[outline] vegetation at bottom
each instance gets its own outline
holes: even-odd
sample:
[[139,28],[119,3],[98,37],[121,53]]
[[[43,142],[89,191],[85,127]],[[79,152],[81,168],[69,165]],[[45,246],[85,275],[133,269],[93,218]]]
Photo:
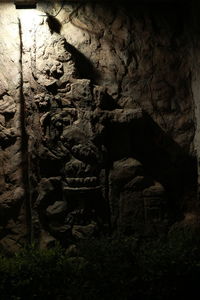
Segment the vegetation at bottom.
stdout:
[[184,299],[195,299],[200,291],[200,237],[180,236],[177,234],[171,238],[149,239],[136,238],[132,237],[126,238],[104,238],[80,241],[75,246],[71,246],[67,251],[58,245],[54,248],[46,250],[40,250],[33,246],[24,248],[18,253],[7,258],[3,253],[0,257],[0,300],[38,299],[95,300],[130,300],[134,299],[139,300],[153,299],[151,300]]

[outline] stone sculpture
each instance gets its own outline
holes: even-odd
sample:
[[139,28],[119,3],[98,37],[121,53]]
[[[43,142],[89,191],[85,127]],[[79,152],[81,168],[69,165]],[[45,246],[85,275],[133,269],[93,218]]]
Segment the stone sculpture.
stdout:
[[[51,246],[57,239],[65,246],[77,239],[94,237],[112,233],[142,235],[156,235],[164,232],[175,219],[174,215],[181,209],[178,201],[184,201],[181,186],[188,181],[188,172],[193,165],[183,153],[179,146],[168,138],[165,133],[128,93],[131,83],[126,74],[132,74],[134,86],[139,72],[140,85],[145,85],[143,65],[134,65],[134,70],[129,70],[133,64],[130,63],[126,70],[125,63],[119,63],[123,77],[119,86],[127,91],[117,99],[114,83],[110,89],[98,84],[87,78],[82,78],[83,70],[79,70],[77,53],[63,36],[49,29],[43,18],[36,28],[30,30],[31,46],[24,41],[23,47],[23,70],[24,124],[28,139],[27,146],[28,164],[27,173],[31,213],[30,228],[35,239],[43,247]],[[26,213],[25,201],[26,197],[23,184],[23,158],[21,154],[23,146],[23,136],[21,131],[19,95],[14,92],[19,89],[18,82],[11,93],[6,85],[0,87],[0,138],[2,151],[0,156],[2,189],[0,194],[1,236],[1,244],[5,249],[9,245],[14,248],[13,243],[20,246],[26,241],[27,231],[24,226]],[[168,110],[168,98],[173,96],[171,87],[166,92],[162,85],[154,80],[152,94],[157,106],[161,105],[161,111]],[[138,92],[137,97],[142,97],[142,103],[151,103],[146,94],[148,89],[146,85],[143,95]],[[109,67],[119,77],[111,61]],[[11,156],[13,165],[5,168]],[[148,48],[140,57],[147,57]],[[6,78],[0,78],[3,84]],[[41,40],[37,35],[44,36]]]
[[[133,233],[145,232],[145,224],[149,222],[160,225],[166,218],[164,188],[151,178],[146,179],[144,174],[137,174],[142,165],[131,157],[120,161],[121,171],[117,170],[113,161],[109,155],[108,142],[111,126],[135,126],[145,118],[141,109],[137,107],[133,109],[120,109],[103,87],[95,85],[88,79],[79,79],[75,77],[77,73],[73,59],[67,49],[67,44],[65,40],[52,36],[53,43],[43,52],[52,54],[54,58],[53,62],[50,55],[48,59],[52,62],[51,69],[55,69],[53,73],[44,61],[41,70],[37,69],[36,79],[42,86],[53,87],[54,93],[48,92],[37,95],[35,99],[40,115],[40,123],[42,130],[41,144],[39,148],[40,174],[45,173],[38,186],[38,196],[34,205],[36,233],[38,228],[39,232],[46,232],[63,243],[78,238],[86,238],[98,235],[105,231],[109,232],[116,227],[121,232],[125,233],[129,230]],[[128,171],[129,175],[126,181],[122,180]],[[57,64],[62,72],[56,70]],[[129,170],[133,161],[133,170]],[[132,155],[127,152],[122,155]],[[60,61],[58,65],[55,60]]]

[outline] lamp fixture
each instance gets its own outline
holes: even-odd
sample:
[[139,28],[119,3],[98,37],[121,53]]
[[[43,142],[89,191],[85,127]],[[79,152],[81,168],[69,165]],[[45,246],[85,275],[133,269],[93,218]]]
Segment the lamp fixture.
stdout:
[[15,0],[14,2],[16,9],[35,9],[36,7],[37,1],[35,0]]

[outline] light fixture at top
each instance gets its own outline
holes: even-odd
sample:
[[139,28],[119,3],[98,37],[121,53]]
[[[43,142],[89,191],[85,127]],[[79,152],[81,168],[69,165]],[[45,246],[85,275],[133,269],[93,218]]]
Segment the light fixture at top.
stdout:
[[35,0],[15,0],[14,2],[16,9],[35,9],[36,7],[37,1]]

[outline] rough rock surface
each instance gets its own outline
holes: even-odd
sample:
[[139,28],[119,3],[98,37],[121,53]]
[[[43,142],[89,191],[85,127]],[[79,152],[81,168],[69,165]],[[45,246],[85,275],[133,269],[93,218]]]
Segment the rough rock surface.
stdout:
[[[1,63],[0,76],[0,185],[0,243],[3,248],[11,248],[15,250],[22,245],[27,238],[35,238],[42,248],[52,246],[57,238],[65,246],[78,239],[96,236],[108,231],[126,234],[158,234],[164,232],[186,211],[195,208],[196,170],[196,160],[194,147],[195,122],[193,97],[191,89],[191,75],[190,44],[182,17],[176,10],[172,13],[169,6],[147,7],[137,6],[133,9],[127,5],[111,5],[104,3],[73,3],[66,5],[60,10],[60,3],[41,2],[38,6],[39,12],[19,13],[20,24],[12,4],[1,4],[0,9],[1,14],[0,27],[0,59]],[[44,11],[57,17],[44,17]],[[20,64],[20,52],[22,60]]]

